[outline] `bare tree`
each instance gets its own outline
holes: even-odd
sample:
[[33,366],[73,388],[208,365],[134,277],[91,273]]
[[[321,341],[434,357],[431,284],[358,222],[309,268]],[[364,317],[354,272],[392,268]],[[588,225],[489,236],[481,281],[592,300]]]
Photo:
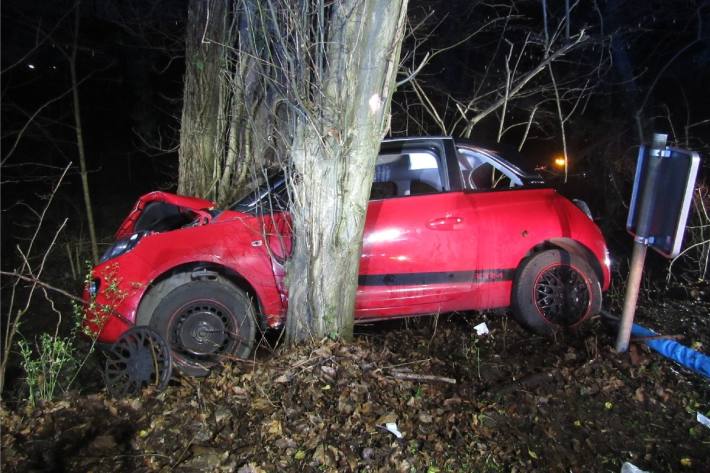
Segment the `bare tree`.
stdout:
[[[416,116],[417,132],[431,133],[434,129],[440,133],[470,138],[485,123],[484,134],[493,135],[498,142],[509,132],[515,132],[521,147],[533,131],[544,131],[549,137],[562,135],[563,148],[567,148],[564,136],[565,125],[572,115],[581,111],[607,68],[608,57],[600,45],[605,39],[586,31],[595,27],[588,24],[574,32],[569,24],[579,3],[565,2],[562,12],[550,12],[546,1],[541,1],[538,17],[531,17],[531,11],[521,12],[515,2],[484,3],[472,5],[468,16],[482,19],[470,26],[464,42],[457,38],[445,46],[431,45],[433,34],[413,34],[411,39],[412,63],[419,65],[413,75],[414,66],[405,69],[407,88],[395,100],[407,103],[406,110],[409,119]],[[457,47],[460,57],[475,57],[471,66],[455,64],[463,73],[456,75],[455,87],[429,71],[453,65],[437,63],[433,59],[440,53]],[[556,120],[560,126],[556,131],[548,125]],[[443,28],[440,21],[429,28]],[[418,63],[416,56],[423,57]]]
[[[58,237],[66,225],[67,219],[65,218],[54,233],[49,244],[43,251],[37,252],[36,243],[45,223],[45,216],[71,164],[71,162],[63,171],[56,184],[49,195],[41,212],[33,212],[37,217],[37,222],[33,232],[31,238],[24,248],[18,245],[16,249],[21,261],[20,267],[15,269],[11,275],[3,271],[3,276],[12,275],[12,283],[8,284],[9,290],[9,295],[7,303],[3,309],[4,328],[1,336],[3,344],[0,365],[0,395],[2,395],[5,384],[5,376],[15,339],[24,316],[28,313],[31,303],[36,292],[42,292],[46,299],[49,300],[46,290],[37,282],[44,272],[48,258],[56,243]],[[29,286],[24,304],[20,300],[20,284],[28,279],[32,282]],[[49,303],[53,308],[53,303]]]
[[[56,48],[64,57],[69,65],[69,74],[70,84],[67,90],[43,103],[32,113],[27,113],[27,118],[24,124],[15,132],[8,136],[14,135],[13,145],[6,152],[2,160],[2,166],[6,164],[13,156],[19,144],[31,126],[35,126],[45,134],[50,134],[38,123],[42,113],[49,107],[62,100],[69,94],[72,99],[72,120],[79,165],[79,172],[87,224],[89,232],[91,255],[94,263],[98,262],[98,244],[92,206],[92,198],[89,183],[89,174],[84,143],[81,109],[80,104],[80,87],[93,73],[80,78],[77,72],[77,57],[82,48],[79,42],[81,17],[81,2],[77,0],[70,11],[61,17],[53,27],[46,31],[39,24],[37,28],[37,44],[21,58],[3,70],[3,74],[12,69],[45,44],[55,40],[52,35],[57,31],[60,25],[72,11],[74,15],[71,43],[65,44],[57,41]],[[54,145],[62,154],[66,156],[57,145]]]
[[348,0],[334,3],[321,0],[302,0],[295,2],[270,2],[259,12],[266,50],[263,59],[274,65],[268,80],[277,96],[274,105],[284,119],[283,132],[278,138],[283,143],[289,157],[285,165],[291,200],[290,208],[293,228],[293,250],[287,268],[289,304],[285,335],[291,343],[311,337],[336,336],[348,339],[352,336],[354,308],[364,223],[375,161],[381,140],[388,128],[390,103],[394,90],[406,14],[407,0]]
[[80,20],[80,5],[78,1],[75,9],[74,36],[70,55],[68,57],[69,61],[72,92],[72,99],[77,147],[80,167],[80,172],[83,196],[85,207],[91,246],[91,251],[93,262],[98,264],[98,247],[91,195],[89,184],[85,149],[84,144],[80,105],[79,84],[76,68]]

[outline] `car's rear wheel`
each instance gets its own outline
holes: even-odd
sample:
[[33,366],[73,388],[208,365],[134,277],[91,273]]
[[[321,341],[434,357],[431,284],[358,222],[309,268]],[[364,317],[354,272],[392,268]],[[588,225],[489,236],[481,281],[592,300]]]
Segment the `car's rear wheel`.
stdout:
[[218,362],[232,357],[243,358],[247,357],[251,351],[255,336],[255,314],[254,307],[248,295],[238,288],[226,281],[219,279],[192,281],[177,287],[167,294],[158,305],[150,321],[150,325],[161,334],[170,346],[174,364],[181,373],[191,376],[204,376]]
[[597,276],[586,260],[577,255],[558,249],[551,249],[533,255],[525,260],[518,269],[514,283],[511,302],[513,317],[522,326],[531,332],[547,336],[551,336],[563,329],[576,327],[592,315],[598,313],[601,307],[601,287]]

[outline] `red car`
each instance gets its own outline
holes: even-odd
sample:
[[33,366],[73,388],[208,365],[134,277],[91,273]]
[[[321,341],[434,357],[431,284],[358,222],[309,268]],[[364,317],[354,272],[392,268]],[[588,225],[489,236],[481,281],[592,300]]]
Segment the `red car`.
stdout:
[[[385,140],[378,157],[365,226],[355,315],[356,321],[373,321],[424,314],[511,307],[514,318],[528,330],[549,335],[561,328],[574,327],[600,310],[602,292],[610,283],[609,260],[604,238],[588,213],[547,186],[538,175],[529,175],[494,151],[450,138],[427,137]],[[141,197],[116,234],[116,242],[107,250],[93,273],[84,297],[90,302],[86,315],[86,326],[98,334],[99,342],[113,342],[132,325],[150,325],[169,343],[175,364],[184,374],[204,374],[222,356],[246,357],[251,351],[257,328],[278,327],[284,322],[287,300],[284,265],[290,250],[289,214],[284,209],[287,194],[283,178],[277,175],[228,209],[217,209],[212,201],[157,192]]]

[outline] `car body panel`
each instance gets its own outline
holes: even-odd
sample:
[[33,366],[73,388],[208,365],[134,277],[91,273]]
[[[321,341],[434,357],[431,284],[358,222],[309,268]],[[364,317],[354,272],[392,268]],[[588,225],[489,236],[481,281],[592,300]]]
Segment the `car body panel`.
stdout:
[[209,219],[209,214],[205,211],[215,208],[215,203],[209,200],[193,197],[182,196],[160,191],[154,191],[140,197],[129,214],[120,226],[115,235],[115,239],[119,239],[124,238],[134,233],[134,227],[147,205],[156,202],[160,202],[173,205],[182,209],[195,211],[198,215]]
[[[124,323],[134,324],[140,301],[153,282],[176,268],[205,266],[226,268],[245,279],[255,293],[262,313],[269,318],[280,318],[283,314],[283,301],[276,285],[270,257],[263,242],[264,238],[261,218],[226,210],[208,224],[175,230],[170,232],[150,234],[142,238],[134,249],[95,268],[92,274],[102,288],[113,284],[120,297],[113,297],[104,290],[98,292],[94,305],[106,311],[107,306],[120,315]],[[107,325],[99,337],[99,341],[114,341],[118,327]],[[98,318],[95,313],[89,318]],[[97,329],[93,323],[89,328]],[[111,275],[120,272],[118,276]]]
[[[457,215],[456,209],[464,195],[460,192],[445,193],[385,199],[371,202],[368,208],[364,232],[356,315],[365,316],[369,314],[376,316],[400,307],[407,307],[416,311],[418,305],[441,304],[441,311],[449,311],[448,303],[467,292],[470,287],[470,281],[461,281],[449,275],[472,268],[469,259],[469,247],[463,232],[471,231],[471,226]],[[432,266],[436,266],[436,271],[432,273]]]
[[[512,165],[505,172],[517,173],[515,180],[523,186],[475,191],[464,175],[462,158],[453,139],[442,137],[384,141],[381,153],[394,166],[383,179],[396,182],[397,195],[369,201],[365,224],[355,314],[357,322],[430,313],[509,307],[515,275],[523,260],[541,248],[555,246],[581,254],[597,269],[602,289],[609,288],[610,276],[604,239],[598,227],[575,205],[552,189],[539,186],[539,177],[524,174]],[[176,272],[209,267],[246,284],[268,326],[277,326],[284,322],[288,297],[285,279],[285,265],[291,250],[291,220],[288,212],[248,213],[233,210],[215,211],[211,201],[155,191],[140,198],[117,232],[117,238],[125,238],[140,229],[141,237],[132,249],[97,266],[92,273],[99,290],[87,313],[87,327],[99,333],[101,342],[111,342],[134,323],[142,300],[153,286]],[[422,179],[438,171],[432,192],[413,196],[415,180],[405,183],[396,174],[400,161],[407,164],[410,174]],[[154,227],[142,213],[157,202],[165,206],[165,213],[180,215],[175,227]],[[101,330],[96,322],[102,315],[110,315]],[[434,158],[431,170],[421,163]]]

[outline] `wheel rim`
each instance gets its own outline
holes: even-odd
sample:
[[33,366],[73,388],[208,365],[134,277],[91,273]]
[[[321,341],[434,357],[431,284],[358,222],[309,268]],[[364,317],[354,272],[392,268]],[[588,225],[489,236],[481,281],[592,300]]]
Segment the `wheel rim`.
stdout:
[[137,394],[146,386],[155,385],[159,391],[166,387],[172,374],[172,360],[168,346],[158,333],[146,326],[137,326],[126,331],[111,347],[106,353],[106,362],[104,375],[109,394],[115,397],[120,397]]
[[171,345],[175,351],[192,361],[201,363],[215,361],[218,356],[231,352],[236,339],[235,317],[231,311],[223,305],[215,301],[203,301],[190,302],[177,311],[173,318],[172,329],[170,333]]
[[588,311],[590,302],[590,291],[588,283],[582,274],[573,267],[566,265],[556,265],[546,269],[539,274],[534,287],[535,295],[535,303],[538,311],[546,320],[554,324],[569,326],[573,325],[584,319]]

